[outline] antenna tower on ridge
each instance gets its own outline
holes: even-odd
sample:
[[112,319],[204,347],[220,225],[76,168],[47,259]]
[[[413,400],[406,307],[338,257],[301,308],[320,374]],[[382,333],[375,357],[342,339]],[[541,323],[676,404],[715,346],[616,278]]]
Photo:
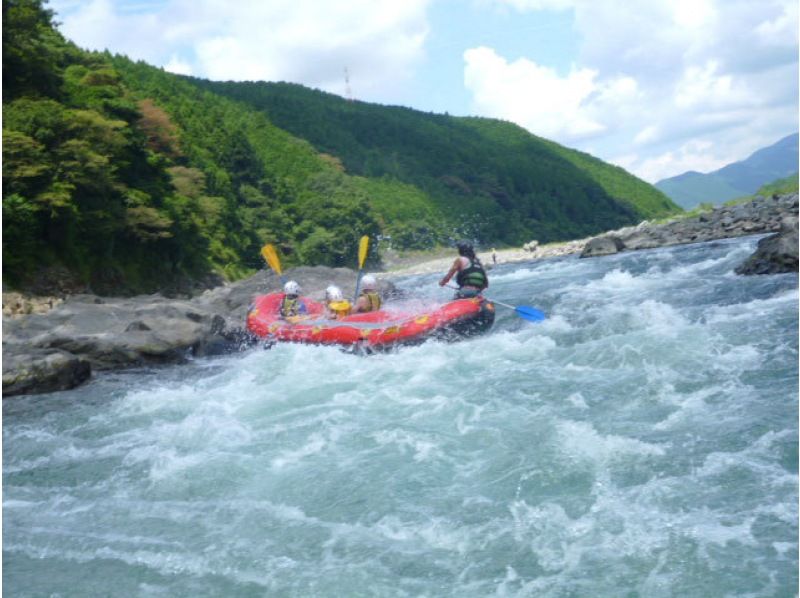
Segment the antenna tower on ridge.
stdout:
[[345,98],[349,101],[353,101],[353,97],[351,87],[350,88],[349,72],[347,67],[344,68],[345,86]]

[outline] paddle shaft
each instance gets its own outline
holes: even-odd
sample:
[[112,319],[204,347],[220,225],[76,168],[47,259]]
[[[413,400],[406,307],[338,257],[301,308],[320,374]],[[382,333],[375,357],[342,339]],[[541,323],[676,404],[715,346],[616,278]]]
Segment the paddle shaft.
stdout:
[[353,302],[354,304],[358,299],[363,271],[363,266],[368,252],[369,242],[369,237],[365,235],[361,237],[359,244],[358,264],[359,266]]
[[[515,306],[505,303],[504,303],[492,298],[486,297],[486,299],[494,303],[513,310],[521,317],[526,320],[533,321],[544,319],[544,313],[535,308],[527,306]],[[452,289],[459,290],[458,287],[448,284],[447,287]]]
[[277,274],[282,285],[286,282],[286,277],[283,275],[280,260],[274,247],[271,243],[266,245],[261,248],[261,254],[275,274]]

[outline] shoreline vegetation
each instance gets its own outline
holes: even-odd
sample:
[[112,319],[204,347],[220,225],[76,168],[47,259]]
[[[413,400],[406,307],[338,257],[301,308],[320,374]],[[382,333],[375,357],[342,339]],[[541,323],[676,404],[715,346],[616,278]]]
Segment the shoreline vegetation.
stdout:
[[[255,340],[245,330],[246,312],[254,296],[280,289],[280,280],[265,266],[264,270],[244,280],[211,288],[192,298],[170,299],[157,294],[128,297],[101,297],[90,294],[77,294],[62,298],[39,298],[38,313],[12,316],[11,295],[3,294],[3,396],[44,393],[73,388],[87,381],[94,372],[144,366],[182,363],[191,358],[236,352],[252,346]],[[720,207],[697,215],[660,223],[643,223],[587,239],[520,249],[497,249],[498,264],[539,260],[581,252],[581,257],[593,257],[628,251],[751,235],[775,233],[762,239],[750,260],[758,263],[753,267],[739,266],[736,273],[757,274],[797,271],[798,194],[756,198],[741,204]],[[445,254],[426,253],[404,256],[387,256],[388,272],[378,274],[382,293],[391,294],[394,290],[392,280],[407,275],[444,271],[455,257],[452,248]],[[329,283],[346,289],[355,288],[356,274],[354,269],[304,266],[289,269],[285,274],[299,282],[308,296],[319,299]],[[478,253],[488,266],[493,263],[491,250]],[[16,297],[19,309],[26,310],[24,298]]]
[[396,248],[419,249],[446,244],[457,237],[514,247],[536,237],[542,242],[582,237],[639,221],[679,213],[682,209],[656,188],[619,167],[535,135],[506,120],[429,113],[410,108],[360,102],[294,84],[263,82],[214,82],[175,74],[121,55],[80,50],[53,26],[56,16],[44,0],[17,0],[3,4],[3,281],[6,288],[56,295],[68,284],[70,291],[129,295],[160,292],[183,295],[255,274],[261,266],[259,250],[266,242],[280,249],[285,267],[315,264],[341,268],[356,263],[358,237],[391,238]]
[[[540,245],[535,240],[521,248],[484,249],[477,252],[477,256],[485,266],[496,265],[545,259],[578,253],[584,254],[590,242],[600,239],[616,239],[623,242],[623,247],[615,243],[616,250],[602,254],[615,253],[626,248],[633,250],[734,237],[762,232],[779,232],[781,218],[798,213],[796,183],[794,193],[775,193],[768,199],[761,195],[728,202],[721,206],[704,205],[677,216],[652,222],[644,221],[633,227],[625,227],[586,238]],[[380,274],[392,277],[432,273],[446,270],[454,260],[452,248],[407,254],[386,260],[390,266]]]

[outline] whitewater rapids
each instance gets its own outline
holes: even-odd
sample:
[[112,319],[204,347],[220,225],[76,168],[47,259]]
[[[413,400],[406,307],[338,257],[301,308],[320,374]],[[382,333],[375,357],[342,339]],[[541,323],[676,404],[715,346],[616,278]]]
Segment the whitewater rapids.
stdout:
[[[754,250],[756,237],[579,260],[576,256],[494,268],[488,295],[506,303],[539,307],[549,318],[535,325],[498,306],[496,326],[485,336],[458,343],[433,342],[363,358],[332,349],[288,344],[176,367],[107,374],[74,391],[3,401],[3,585],[9,596],[574,596],[617,597],[794,596],[798,583],[798,277],[794,274],[740,278],[732,270]],[[451,293],[438,288],[436,274],[402,279],[397,284],[425,301],[444,301]]]

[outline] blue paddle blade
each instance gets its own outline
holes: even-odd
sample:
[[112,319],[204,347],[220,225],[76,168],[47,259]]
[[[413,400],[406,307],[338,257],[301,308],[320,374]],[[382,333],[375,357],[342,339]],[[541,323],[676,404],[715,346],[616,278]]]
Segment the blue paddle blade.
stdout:
[[519,306],[515,308],[516,313],[522,318],[532,322],[543,321],[546,317],[542,311],[532,307],[528,306]]

